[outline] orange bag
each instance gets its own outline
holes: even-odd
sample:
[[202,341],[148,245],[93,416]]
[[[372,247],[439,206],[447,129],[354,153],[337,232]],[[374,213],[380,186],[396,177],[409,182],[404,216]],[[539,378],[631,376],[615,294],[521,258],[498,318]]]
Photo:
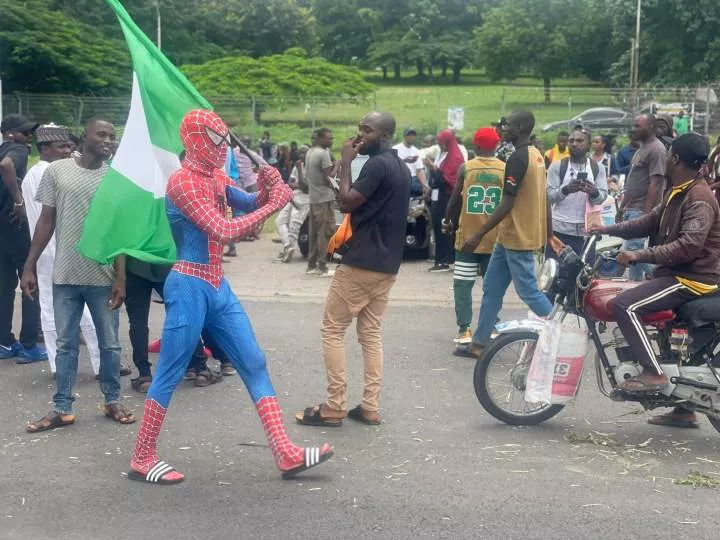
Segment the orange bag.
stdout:
[[350,220],[350,213],[345,214],[342,222],[335,233],[331,238],[327,249],[328,255],[332,256],[334,254],[342,255],[342,247],[349,241],[352,236],[352,232]]

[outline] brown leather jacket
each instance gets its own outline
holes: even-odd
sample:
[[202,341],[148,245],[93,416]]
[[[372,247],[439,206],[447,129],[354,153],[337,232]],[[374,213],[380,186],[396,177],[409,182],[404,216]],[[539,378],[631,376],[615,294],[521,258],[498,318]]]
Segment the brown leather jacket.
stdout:
[[720,280],[720,211],[717,200],[704,179],[697,179],[680,188],[675,188],[667,191],[661,204],[648,214],[636,220],[621,223],[607,228],[608,233],[625,239],[650,237],[650,247],[636,252],[638,256],[638,262],[650,263],[658,265],[654,272],[655,277],[668,276],[678,276],[708,284],[718,284]]

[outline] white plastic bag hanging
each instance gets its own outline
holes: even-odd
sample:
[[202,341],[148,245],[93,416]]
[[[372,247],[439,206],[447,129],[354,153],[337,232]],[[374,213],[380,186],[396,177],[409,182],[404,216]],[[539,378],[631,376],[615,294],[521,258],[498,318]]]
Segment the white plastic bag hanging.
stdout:
[[583,328],[576,327],[571,324],[563,324],[555,320],[545,322],[545,328],[540,334],[533,356],[526,383],[525,400],[530,403],[557,404],[567,403],[575,396],[581,379],[585,356],[587,351],[587,331]]
[[559,344],[562,325],[559,321],[549,320],[545,322],[545,327],[541,332],[535,348],[527,378],[525,394],[525,402],[550,404],[552,400],[552,391],[555,362]]
[[587,330],[563,323],[554,365],[551,403],[556,404],[566,403],[575,397],[582,375],[584,361],[588,347]]

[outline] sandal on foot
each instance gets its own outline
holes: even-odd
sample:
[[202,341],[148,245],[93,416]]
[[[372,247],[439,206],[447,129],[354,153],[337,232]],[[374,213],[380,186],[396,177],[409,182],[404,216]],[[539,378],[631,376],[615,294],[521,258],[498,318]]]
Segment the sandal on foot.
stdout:
[[184,380],[195,380],[197,376],[195,369],[189,368],[191,369],[188,369],[184,377]]
[[206,387],[219,382],[222,380],[222,374],[215,372],[210,369],[206,369],[197,373],[195,381],[195,387]]
[[222,364],[221,365],[221,372],[223,376],[232,376],[237,374],[237,370],[233,367],[231,363],[224,363]]
[[648,424],[661,426],[696,429],[700,427],[696,420],[696,416],[693,414],[690,415],[686,414],[679,414],[671,412],[666,414],[658,415],[652,417],[647,420]]
[[132,389],[139,393],[147,393],[151,385],[152,381],[152,376],[143,376],[135,379],[131,379],[131,385]]
[[347,417],[359,422],[363,423],[367,425],[380,425],[381,421],[379,415],[376,413],[370,413],[363,409],[361,405],[359,405],[348,412]]
[[179,483],[183,481],[184,477],[177,479],[170,480],[165,478],[166,475],[176,470],[164,461],[159,461],[144,474],[134,470],[128,471],[128,479],[138,481],[162,485],[170,485]]
[[304,450],[304,462],[297,466],[288,470],[282,471],[282,478],[285,480],[289,480],[293,478],[298,474],[303,472],[328,460],[334,455],[334,450],[329,445],[325,445],[321,448],[315,447],[306,447]]
[[132,369],[127,366],[123,365],[121,365],[120,368],[120,376],[127,376],[131,374],[132,373]]
[[36,422],[29,422],[26,427],[26,431],[29,433],[37,433],[62,427],[74,424],[75,422],[75,416],[71,414],[65,415],[55,412],[51,412]]
[[117,403],[107,404],[103,406],[103,411],[106,417],[121,424],[131,424],[136,422],[135,416],[121,405]]
[[457,345],[452,354],[455,356],[467,358],[477,358],[474,354],[470,352],[468,345]]
[[295,418],[297,423],[301,425],[319,427],[340,427],[342,424],[342,419],[327,418],[323,418],[320,413],[321,405],[306,408],[302,413],[296,413]]

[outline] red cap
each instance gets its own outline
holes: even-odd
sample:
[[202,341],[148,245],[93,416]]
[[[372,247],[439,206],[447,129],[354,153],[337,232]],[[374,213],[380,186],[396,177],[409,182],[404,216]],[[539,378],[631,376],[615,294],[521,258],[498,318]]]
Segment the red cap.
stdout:
[[499,135],[495,129],[490,127],[484,127],[477,130],[474,135],[473,142],[476,147],[480,150],[491,151],[495,149],[500,141],[501,140]]

